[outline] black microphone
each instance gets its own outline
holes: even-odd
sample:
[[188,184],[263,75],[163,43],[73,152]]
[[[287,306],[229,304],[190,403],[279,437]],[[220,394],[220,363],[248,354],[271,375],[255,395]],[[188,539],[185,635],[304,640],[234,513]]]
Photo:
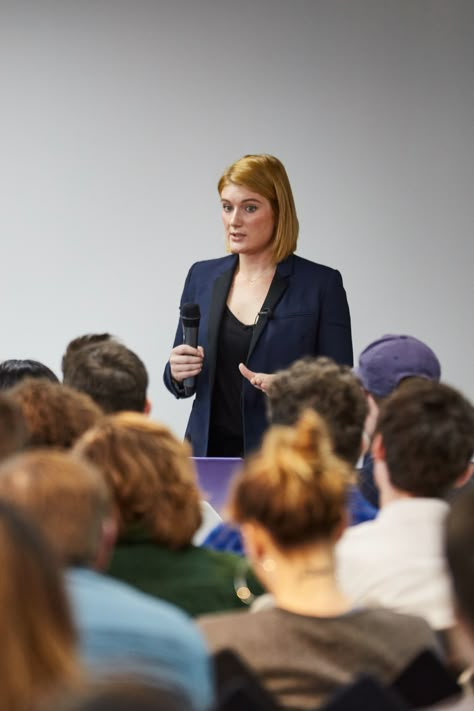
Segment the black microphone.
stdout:
[[[183,303],[180,309],[183,331],[183,343],[192,347],[196,348],[198,344],[198,333],[200,321],[200,308],[198,304],[190,303]],[[183,383],[185,392],[185,395],[192,395],[195,389],[196,377],[192,376],[184,379]]]

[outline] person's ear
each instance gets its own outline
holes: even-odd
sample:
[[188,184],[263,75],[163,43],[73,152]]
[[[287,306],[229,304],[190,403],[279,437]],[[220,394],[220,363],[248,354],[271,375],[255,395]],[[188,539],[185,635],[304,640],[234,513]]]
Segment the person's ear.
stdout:
[[253,561],[259,561],[265,556],[267,548],[266,543],[265,533],[259,525],[253,522],[246,522],[241,525],[241,531],[247,556]]
[[104,571],[108,568],[112,555],[118,535],[118,528],[116,520],[111,516],[104,519],[101,525],[100,540],[98,545],[97,552],[92,566],[94,570],[100,571]]
[[152,404],[150,399],[146,398],[143,412],[144,412],[145,415],[149,416],[152,410]]
[[469,480],[473,477],[474,473],[474,463],[470,462],[466,469],[463,473],[456,481],[453,488],[461,488],[468,483]]
[[377,433],[374,437],[372,442],[371,451],[373,457],[375,461],[385,461],[386,457],[386,453],[381,433]]

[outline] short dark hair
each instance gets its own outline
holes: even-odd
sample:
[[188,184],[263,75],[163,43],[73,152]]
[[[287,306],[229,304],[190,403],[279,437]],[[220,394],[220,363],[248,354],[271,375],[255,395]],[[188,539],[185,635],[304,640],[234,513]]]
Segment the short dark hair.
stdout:
[[387,466],[392,485],[402,491],[421,497],[443,497],[467,469],[474,449],[474,409],[471,403],[457,390],[447,385],[427,380],[414,379],[398,389],[384,401],[380,410],[377,427],[383,441]]
[[349,366],[336,364],[332,359],[325,357],[316,358],[304,358],[295,362],[286,370],[276,373],[269,389],[267,401],[269,418],[272,424],[295,425],[304,409],[311,408],[325,419],[333,445],[335,453],[351,465],[355,465],[361,453],[361,441],[368,408],[366,398],[357,378]]
[[20,409],[18,405],[9,397],[2,393],[0,396],[0,462],[25,447],[28,439],[28,430]]
[[69,343],[62,360],[63,382],[79,391],[87,393],[107,414],[122,411],[132,411],[143,412],[145,408],[148,384],[148,375],[144,364],[136,354],[109,334],[88,334],[75,339]]
[[448,565],[452,578],[457,607],[464,621],[469,627],[471,634],[474,634],[474,500],[474,488],[468,487],[460,493],[453,502],[446,521],[445,536],[445,548]]
[[44,378],[54,382],[59,382],[59,380],[52,370],[42,363],[36,360],[28,359],[9,359],[0,363],[0,390],[5,390],[11,388],[26,377],[35,378]]

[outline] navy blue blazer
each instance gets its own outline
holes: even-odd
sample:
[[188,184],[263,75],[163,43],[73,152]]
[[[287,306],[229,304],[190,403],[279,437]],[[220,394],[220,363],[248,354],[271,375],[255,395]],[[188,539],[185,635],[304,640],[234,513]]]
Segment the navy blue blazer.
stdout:
[[[293,254],[279,264],[254,329],[246,364],[254,372],[272,373],[285,368],[303,356],[329,356],[338,362],[352,366],[353,362],[350,316],[347,300],[340,273],[336,270],[312,262]],[[238,259],[238,255],[230,255],[222,258],[195,263],[188,272],[180,303],[196,303],[200,305],[201,317],[198,342],[204,349],[203,369],[197,379],[194,401],[185,436],[191,442],[194,456],[206,456],[220,323]],[[243,378],[242,411],[245,452],[256,449],[267,426],[265,394]],[[169,362],[164,373],[165,386],[177,397],[184,397],[184,392],[172,381]],[[182,328],[179,322],[174,347],[183,342]]]

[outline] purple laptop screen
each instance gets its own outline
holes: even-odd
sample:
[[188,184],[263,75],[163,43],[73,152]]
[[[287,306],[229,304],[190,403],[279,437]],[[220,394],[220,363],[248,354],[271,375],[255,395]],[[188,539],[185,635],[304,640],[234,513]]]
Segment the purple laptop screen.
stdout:
[[196,468],[199,485],[203,495],[204,500],[208,501],[218,512],[221,512],[227,501],[230,482],[242,461],[240,458],[197,457],[193,457]]

